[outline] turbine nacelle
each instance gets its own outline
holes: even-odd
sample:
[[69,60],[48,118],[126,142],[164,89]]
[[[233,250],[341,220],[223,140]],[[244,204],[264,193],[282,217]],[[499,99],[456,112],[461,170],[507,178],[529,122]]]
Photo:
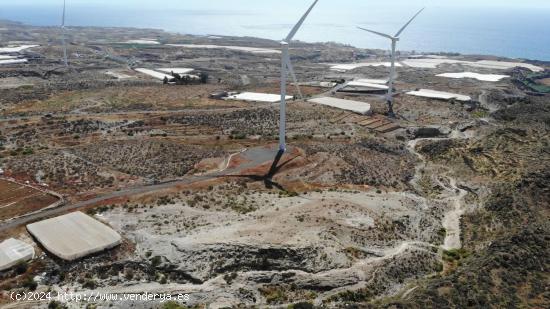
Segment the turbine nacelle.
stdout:
[[391,40],[392,41],[391,48],[391,69],[388,84],[387,102],[388,104],[388,113],[390,116],[394,116],[393,109],[393,85],[395,77],[396,70],[395,69],[396,47],[397,43],[400,39],[400,36],[402,33],[409,25],[424,9],[423,8],[415,14],[395,35],[391,35],[384,33],[364,28],[358,27],[360,29]]
[[395,42],[399,41],[400,37],[402,33],[410,24],[425,8],[423,8],[417,12],[396,34],[392,36],[392,35],[387,34],[372,30],[367,29],[360,27],[356,27],[358,28],[365,31],[390,39]]
[[379,32],[361,27],[357,27],[358,29],[372,33],[377,35],[391,40],[395,42],[399,41],[400,39],[400,37],[398,36],[394,36],[380,32]]

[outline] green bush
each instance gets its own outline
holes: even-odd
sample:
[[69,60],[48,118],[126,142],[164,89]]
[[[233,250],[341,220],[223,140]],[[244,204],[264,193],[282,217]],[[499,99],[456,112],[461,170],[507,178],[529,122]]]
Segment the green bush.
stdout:
[[48,309],[64,309],[68,307],[59,302],[55,301],[50,301],[48,305]]
[[94,280],[90,279],[88,279],[88,281],[87,279],[83,285],[83,289],[84,288],[92,290],[96,289],[97,285],[97,284]]
[[31,148],[24,148],[22,152],[23,155],[32,155],[34,152],[35,151]]
[[260,289],[261,294],[265,297],[268,304],[274,304],[287,302],[288,298],[283,289],[283,288],[276,286],[272,286],[270,287],[265,287]]
[[23,262],[18,263],[15,268],[16,273],[20,275],[21,274],[23,274],[27,272],[28,267],[27,263],[23,261]]
[[226,282],[230,285],[237,276],[237,273],[233,273],[235,272],[229,274],[225,274],[223,277]]
[[313,304],[312,304],[308,302],[300,302],[289,306],[289,309],[312,309],[314,308]]
[[158,267],[161,263],[162,261],[160,256],[154,256],[154,257],[150,259],[151,263],[153,267]]
[[23,283],[23,286],[31,291],[37,290],[36,289],[38,285],[30,275],[29,277],[27,277]]
[[174,301],[169,301],[164,304],[162,308],[165,309],[186,309],[189,307],[180,304]]
[[470,254],[468,251],[462,248],[462,249],[443,250],[443,260],[447,261],[448,262],[457,261],[465,258],[469,256]]

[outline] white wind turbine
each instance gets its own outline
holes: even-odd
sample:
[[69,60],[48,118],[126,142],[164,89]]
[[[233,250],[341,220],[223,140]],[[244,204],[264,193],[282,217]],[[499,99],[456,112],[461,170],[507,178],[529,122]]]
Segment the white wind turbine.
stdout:
[[65,14],[66,0],[64,0],[63,3],[63,8],[62,19],[61,28],[62,36],[61,36],[63,48],[63,58],[65,67],[68,67],[67,50],[66,42],[65,37]]
[[392,43],[391,52],[391,67],[388,88],[387,100],[388,108],[388,112],[389,116],[394,117],[393,106],[393,84],[394,82],[396,69],[395,68],[396,46],[397,42],[401,39],[400,38],[401,33],[408,27],[408,25],[425,9],[423,8],[415,14],[394,36],[371,30],[360,27],[358,27],[359,29],[376,34],[377,35],[390,39]]
[[281,91],[280,114],[279,143],[279,152],[281,153],[286,151],[286,111],[286,82],[288,73],[290,73],[297,88],[300,98],[302,98],[302,94],[299,88],[295,74],[290,60],[289,51],[289,45],[291,41],[304,22],[307,17],[319,0],[315,0],[313,3],[302,17],[289,33],[286,38],[281,41],[282,56],[281,57]]

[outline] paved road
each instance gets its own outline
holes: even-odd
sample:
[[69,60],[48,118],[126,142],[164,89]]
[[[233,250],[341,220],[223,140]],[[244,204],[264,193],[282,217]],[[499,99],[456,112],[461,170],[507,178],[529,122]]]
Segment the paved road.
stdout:
[[98,203],[109,199],[152,192],[180,185],[190,184],[202,181],[209,180],[225,176],[236,175],[245,170],[265,163],[274,159],[277,152],[276,150],[262,147],[248,149],[239,155],[245,159],[245,162],[237,167],[200,176],[187,176],[181,179],[173,181],[151,185],[145,185],[127,188],[99,196],[88,200],[66,205],[56,208],[47,210],[27,216],[9,221],[0,225],[0,233],[13,228],[36,221],[57,215],[60,215],[68,211],[74,210]]

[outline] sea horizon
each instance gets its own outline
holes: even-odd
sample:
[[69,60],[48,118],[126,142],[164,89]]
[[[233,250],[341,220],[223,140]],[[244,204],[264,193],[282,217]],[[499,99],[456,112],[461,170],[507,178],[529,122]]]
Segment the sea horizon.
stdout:
[[[547,25],[547,18],[550,14],[550,9],[542,8],[478,8],[474,10],[466,8],[457,8],[451,9],[439,6],[427,8],[403,34],[397,49],[402,51],[459,53],[466,55],[486,55],[534,60],[550,61],[550,29]],[[224,7],[204,10],[176,8],[168,10],[161,8],[151,8],[108,6],[74,4],[67,7],[66,26],[152,28],[177,33],[195,35],[213,35],[263,38],[277,40],[285,36],[299,18],[301,10],[307,6],[307,1],[294,5],[296,10],[286,12],[282,17],[276,12],[265,11],[257,7],[250,7],[243,9]],[[368,10],[363,14],[359,11],[366,10],[368,6],[355,11],[340,7],[331,10],[329,5],[320,5],[295,38],[305,42],[334,42],[361,48],[389,50],[389,41],[359,30],[355,26],[363,26],[377,31],[394,34],[420,7],[407,6],[391,11],[381,6]],[[39,5],[5,4],[0,12],[0,19],[14,21],[36,26],[59,26],[62,7],[53,5]]]

